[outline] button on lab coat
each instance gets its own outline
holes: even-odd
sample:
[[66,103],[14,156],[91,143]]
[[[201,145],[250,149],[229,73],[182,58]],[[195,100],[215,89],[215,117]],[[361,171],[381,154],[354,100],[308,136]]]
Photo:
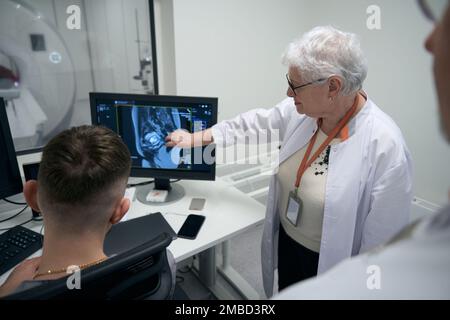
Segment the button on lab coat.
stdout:
[[[350,138],[332,147],[329,157],[328,174],[325,193],[324,214],[318,271],[321,274],[346,258],[368,250],[386,241],[408,223],[412,198],[412,165],[410,155],[400,131],[396,124],[369,99],[359,113],[349,122]],[[300,149],[306,146],[317,129],[317,120],[298,113],[292,98],[287,98],[272,109],[256,109],[242,114],[231,120],[221,122],[212,128],[214,140],[217,145],[229,145],[244,135],[255,135],[264,130],[273,131],[278,130],[281,143],[279,158],[280,164]],[[280,222],[278,205],[280,188],[275,174],[270,181],[262,244],[261,258],[264,289],[269,298],[274,294],[274,272],[277,267],[278,234]]]

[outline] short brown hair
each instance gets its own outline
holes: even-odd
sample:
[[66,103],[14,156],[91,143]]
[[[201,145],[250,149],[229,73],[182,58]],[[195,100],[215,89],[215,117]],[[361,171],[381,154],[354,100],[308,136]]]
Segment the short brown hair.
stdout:
[[119,136],[108,128],[96,126],[80,126],[64,131],[51,140],[44,148],[38,176],[39,189],[44,193],[45,199],[52,202],[66,205],[79,204],[85,202],[89,203],[95,195],[107,189],[122,179],[124,180],[130,175],[131,161],[130,152]]

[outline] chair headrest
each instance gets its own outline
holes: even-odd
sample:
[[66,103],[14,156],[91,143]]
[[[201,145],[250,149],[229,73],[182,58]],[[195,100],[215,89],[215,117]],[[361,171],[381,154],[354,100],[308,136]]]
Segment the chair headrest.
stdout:
[[79,274],[80,279],[81,289],[69,290],[67,284],[74,275],[70,275],[66,277],[46,282],[42,285],[31,288],[4,298],[9,300],[48,299],[126,299],[143,298],[147,295],[156,290],[162,285],[162,280],[161,276],[165,273],[170,272],[167,260],[166,249],[170,244],[172,240],[172,236],[166,233],[163,233],[153,239],[137,247],[112,257],[99,264],[86,269],[81,270]]

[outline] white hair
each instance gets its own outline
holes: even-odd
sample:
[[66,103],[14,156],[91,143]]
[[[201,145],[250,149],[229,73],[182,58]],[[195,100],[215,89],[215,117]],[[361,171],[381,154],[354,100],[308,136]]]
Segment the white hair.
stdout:
[[336,29],[330,26],[321,26],[314,28],[305,34],[300,38],[290,43],[282,57],[283,64],[289,67],[297,67],[304,81],[309,82],[325,79],[333,75],[341,76],[343,82],[342,95],[348,95],[354,93],[360,90],[367,75],[367,64],[366,59],[362,51],[358,37],[352,33],[347,33]]

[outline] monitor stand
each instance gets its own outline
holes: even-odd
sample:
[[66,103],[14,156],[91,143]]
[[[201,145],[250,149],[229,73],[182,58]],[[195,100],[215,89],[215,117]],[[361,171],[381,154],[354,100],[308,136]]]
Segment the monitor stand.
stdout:
[[[154,184],[152,184],[141,186],[136,187],[136,199],[145,204],[152,205],[166,205],[169,203],[178,201],[185,196],[185,192],[184,188],[180,185],[176,183],[171,184],[169,179],[160,179],[156,178]],[[154,190],[168,190],[168,195],[165,202],[153,202],[147,200],[147,195]]]

